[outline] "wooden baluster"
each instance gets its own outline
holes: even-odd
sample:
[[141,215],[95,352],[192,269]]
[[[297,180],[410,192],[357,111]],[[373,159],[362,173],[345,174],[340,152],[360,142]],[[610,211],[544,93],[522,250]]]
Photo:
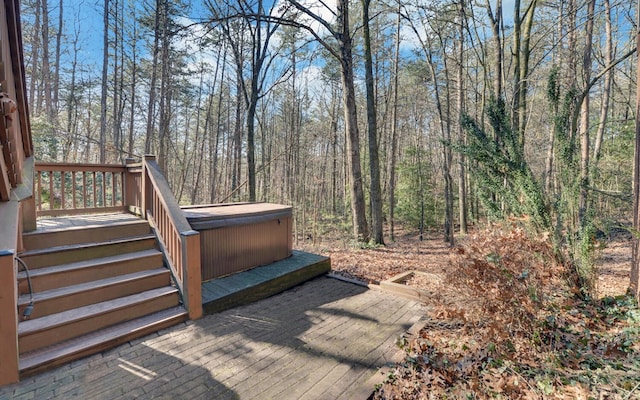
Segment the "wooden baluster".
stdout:
[[93,198],[93,203],[92,205],[94,208],[97,207],[97,203],[96,188],[96,172],[94,171],[92,171],[92,180]]
[[38,171],[36,172],[37,186],[37,195],[36,193],[37,199],[37,209],[38,211],[42,210],[42,200],[43,202],[42,195],[42,171]]
[[61,205],[60,209],[65,209],[66,207],[66,195],[66,173],[64,170],[60,172],[61,178],[60,183],[61,201]]
[[84,208],[86,208],[88,207],[87,200],[87,186],[86,171],[83,171],[82,174],[82,191]]
[[48,171],[49,177],[49,192],[50,196],[49,200],[50,204],[50,210],[54,210],[54,200],[55,196],[53,182],[54,180],[53,175],[53,171]]
[[106,197],[107,181],[106,183],[107,176],[105,172],[103,170],[102,175],[102,207],[106,207]]
[[117,204],[117,198],[118,190],[117,191],[118,184],[117,186],[118,180],[118,175],[120,175],[114,172],[112,174],[112,206],[116,206]]
[[73,209],[77,209],[77,203],[75,187],[76,187],[76,171],[72,171],[71,173],[72,181],[71,185],[72,205]]

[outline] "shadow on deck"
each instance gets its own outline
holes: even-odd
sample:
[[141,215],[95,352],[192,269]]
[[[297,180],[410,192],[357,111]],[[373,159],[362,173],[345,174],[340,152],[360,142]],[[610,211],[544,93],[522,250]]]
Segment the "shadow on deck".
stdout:
[[215,313],[237,306],[253,302],[277,294],[330,271],[331,267],[330,258],[323,256],[294,250],[291,256],[283,260],[224,277],[202,282],[202,293],[203,311],[208,314]]

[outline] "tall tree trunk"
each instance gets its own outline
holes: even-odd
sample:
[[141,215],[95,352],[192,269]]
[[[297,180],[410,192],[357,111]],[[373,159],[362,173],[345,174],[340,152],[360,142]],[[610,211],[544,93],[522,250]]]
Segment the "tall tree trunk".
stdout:
[[120,64],[119,44],[120,46],[120,8],[119,10],[121,0],[113,0],[113,36],[113,76],[111,88],[113,99],[112,98],[113,122],[112,131],[113,139],[114,155],[118,160],[120,156],[121,145],[120,141],[121,123],[122,115],[120,111],[120,105],[121,91],[122,87],[119,73],[121,68]]
[[[602,144],[608,116],[611,88],[613,77],[614,69],[610,69],[605,75],[601,103],[599,123],[594,145],[593,158],[594,167],[600,158],[601,146]],[[611,8],[609,0],[603,0],[603,4],[605,9],[605,21],[606,43],[604,53],[605,58],[604,61],[605,66],[611,65],[613,62],[613,40],[612,31]]]
[[54,122],[54,110],[52,98],[51,70],[49,56],[50,58],[49,45],[49,21],[48,0],[42,0],[42,61],[43,59],[42,68],[42,77],[44,89],[44,101],[45,113],[52,123]]
[[156,96],[157,74],[158,67],[161,35],[161,15],[163,11],[162,4],[162,0],[156,0],[155,5],[154,32],[154,39],[152,53],[151,77],[149,85],[149,94],[147,112],[147,118],[144,154],[150,154],[155,130],[155,112]]
[[[590,102],[590,94],[587,92],[584,97],[581,108],[580,132],[581,142],[580,184],[579,217],[581,224],[586,216],[589,176],[590,139],[589,134],[590,125],[589,124]],[[592,58],[591,54],[592,50],[595,4],[595,0],[588,0],[587,5],[587,19],[585,29],[585,47],[583,55],[583,83],[585,86],[589,85],[591,78]]]
[[521,0],[514,0],[513,29],[513,48],[512,53],[513,75],[513,80],[514,92],[511,111],[512,111],[511,120],[511,128],[513,132],[517,132],[519,125],[519,118],[520,108],[519,106],[520,98],[519,94],[521,90],[520,70],[521,56],[521,34],[522,18],[520,9],[521,5]]
[[170,70],[171,63],[170,56],[170,40],[168,30],[169,17],[168,14],[168,0],[162,0],[162,8],[160,25],[161,29],[161,56],[160,63],[161,67],[160,86],[160,94],[158,113],[159,118],[158,129],[158,164],[160,168],[164,173],[168,172],[167,148],[169,144],[171,113],[172,86]]
[[241,160],[242,138],[242,88],[241,84],[242,76],[241,71],[237,71],[236,76],[236,90],[235,123],[233,133],[233,157],[231,190],[234,194],[240,185],[241,175]]
[[347,134],[347,149],[351,182],[351,201],[354,235],[357,241],[368,241],[370,237],[366,217],[362,174],[360,162],[360,153],[359,132],[357,118],[356,94],[354,80],[352,49],[352,40],[349,21],[349,0],[338,0],[337,3],[339,31],[341,35],[340,42],[340,61],[343,92],[345,127]]
[[256,202],[256,173],[255,150],[255,121],[258,98],[258,92],[252,90],[250,103],[247,109],[246,121],[247,125],[247,175],[249,190],[249,202]]
[[369,21],[369,11],[371,0],[362,0],[363,10],[364,41],[365,61],[365,72],[368,133],[370,168],[371,190],[370,197],[372,222],[371,231],[371,239],[377,244],[384,244],[383,229],[382,197],[380,181],[380,166],[378,150],[377,129],[376,101],[374,87],[373,67]]
[[[567,13],[568,26],[566,27],[568,39],[567,58],[567,67],[565,68],[567,72],[567,87],[577,91],[577,25],[577,0],[568,0]],[[573,143],[575,140],[575,134],[577,129],[572,117],[568,130],[570,135],[570,139]],[[573,107],[576,107],[574,103]]]
[[[445,206],[444,225],[444,240],[452,246],[454,245],[454,236],[453,195],[453,189],[451,172],[452,156],[451,148],[445,144],[451,142],[451,133],[449,119],[449,111],[443,109],[443,102],[441,98],[439,81],[437,78],[433,80],[434,91],[433,89],[435,99],[439,126],[443,144],[442,148],[443,154],[443,169]],[[432,52],[428,50],[434,47],[428,42],[424,49],[427,53],[427,61],[432,77],[438,77],[434,58]],[[420,173],[420,181],[423,175]],[[420,189],[422,192],[422,183]],[[446,75],[448,79],[448,73]]]
[[109,59],[108,55],[109,33],[109,0],[104,0],[103,30],[103,58],[101,88],[101,98],[100,105],[101,109],[100,116],[100,123],[99,146],[100,150],[99,157],[99,163],[106,163],[106,154],[105,150],[106,144],[107,105],[108,67],[108,63]]
[[55,57],[55,61],[53,83],[53,108],[57,116],[59,108],[59,100],[60,78],[60,68],[61,46],[61,42],[62,34],[64,27],[63,0],[60,0],[58,4],[59,10],[58,21],[58,25],[56,34]]
[[131,64],[131,80],[129,97],[130,95],[130,108],[128,132],[128,150],[129,156],[133,155],[134,147],[134,135],[136,102],[137,96],[136,96],[138,72],[137,57],[137,43],[138,37],[137,30],[138,28],[136,19],[135,6],[134,6],[132,11],[133,15],[133,37],[131,41],[131,51],[132,55]]
[[[77,89],[76,85],[78,62],[78,54],[80,50],[78,47],[79,37],[79,31],[77,27],[74,27],[75,31],[72,41],[73,47],[73,58],[71,64],[71,80],[66,103],[67,111],[66,125],[67,137],[65,145],[63,147],[63,161],[77,161],[73,155],[78,148],[78,144],[75,139],[78,135],[78,128],[77,117],[79,112],[78,109],[78,101],[76,93]],[[71,151],[72,145],[74,150],[73,152]]]
[[[223,43],[222,57],[221,61],[219,56],[216,61],[216,77],[219,65],[222,64],[218,97],[217,98],[215,130],[215,135],[210,135],[210,140],[209,147],[211,168],[210,185],[210,194],[209,198],[211,203],[214,203],[216,199],[217,185],[221,182],[217,179],[218,165],[218,154],[220,139],[222,135],[222,119],[223,113],[222,108],[224,100],[224,90],[226,78],[226,60],[228,47]],[[213,94],[215,91],[215,85],[212,85],[213,90],[211,95],[213,98]],[[207,116],[209,117],[209,112]]]
[[31,66],[31,77],[29,85],[29,93],[28,98],[32,103],[35,115],[39,115],[41,111],[40,105],[37,99],[40,96],[37,93],[37,81],[36,77],[40,76],[39,68],[40,58],[39,54],[40,50],[41,28],[42,28],[41,19],[41,0],[36,0],[34,5],[35,9],[34,14],[34,24],[33,28],[34,30],[32,43]]
[[[548,135],[548,142],[547,153],[545,159],[545,166],[544,183],[545,193],[551,198],[555,191],[555,187],[554,183],[555,177],[554,173],[555,163],[555,144],[556,134],[555,129],[552,125],[549,130]],[[564,15],[564,2],[558,2],[558,14],[556,31],[554,34],[555,40],[553,45],[559,45],[564,35],[565,29],[565,18],[561,17]],[[557,67],[559,62],[563,58],[557,56],[555,51],[552,54],[552,66]],[[557,117],[559,110],[559,102],[555,102],[553,111],[553,115]]]
[[520,25],[521,28],[518,37],[518,52],[513,54],[515,59],[514,64],[518,66],[514,71],[515,84],[514,99],[514,119],[513,130],[518,132],[520,149],[524,152],[526,137],[527,105],[527,95],[529,83],[529,70],[530,48],[531,32],[533,24],[537,0],[531,0],[525,11],[523,18],[523,22],[524,26]]
[[396,171],[398,140],[398,88],[399,78],[398,80],[400,57],[400,37],[402,17],[401,10],[401,2],[398,3],[395,38],[394,64],[393,67],[393,98],[391,130],[391,148],[389,158],[388,186],[389,196],[389,223],[391,240],[395,240],[395,207]]
[[[349,0],[337,0],[335,13],[337,24],[334,26],[295,0],[288,0],[289,3],[318,22],[331,33],[332,37],[336,40],[338,46],[332,46],[325,41],[314,31],[314,35],[322,46],[330,52],[333,57],[339,62],[343,89],[343,97],[345,121],[345,125],[348,159],[348,168],[345,168],[350,172],[351,184],[351,206],[353,222],[353,230],[356,241],[369,241],[369,231],[367,222],[362,173],[360,162],[359,133],[357,121],[357,107],[356,103],[352,52],[353,40],[351,36],[349,18]],[[313,32],[313,28],[307,27],[307,29]]]
[[[637,85],[636,90],[635,130],[635,149],[634,162],[633,185],[633,227],[636,233],[640,230],[640,85]],[[632,264],[630,276],[630,289],[635,298],[640,302],[640,238],[634,234],[632,252]],[[636,34],[636,58],[638,56],[636,82],[640,82],[640,29]],[[638,13],[636,26],[640,26],[640,13]]]
[[[459,4],[460,9],[459,36],[458,60],[457,81],[457,87],[458,91],[457,95],[458,127],[458,143],[465,143],[465,133],[461,122],[464,111],[464,84],[463,80],[464,68],[464,47],[466,18],[465,5],[465,0],[461,0]],[[458,194],[460,234],[467,235],[467,227],[468,223],[467,218],[468,210],[467,212],[466,163],[464,155],[461,151],[458,155],[459,172],[458,179]],[[453,245],[453,236],[449,242]]]
[[493,35],[492,40],[494,45],[495,59],[494,93],[495,99],[501,99],[503,96],[503,89],[502,85],[503,79],[503,55],[501,29],[502,22],[502,0],[496,0],[495,10],[492,9],[490,0],[486,0],[486,6],[490,21]]

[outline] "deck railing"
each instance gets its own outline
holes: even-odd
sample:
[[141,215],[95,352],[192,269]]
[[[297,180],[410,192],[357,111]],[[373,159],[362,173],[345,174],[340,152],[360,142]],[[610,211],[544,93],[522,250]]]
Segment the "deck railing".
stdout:
[[128,211],[146,218],[155,231],[174,279],[182,295],[183,301],[191,319],[199,318],[202,314],[201,290],[200,242],[199,233],[191,228],[176,200],[166,180],[153,156],[145,156],[141,162],[127,161],[126,165],[78,164],[36,163],[34,175],[34,191],[36,199],[36,211],[38,216],[52,216],[106,212]]
[[126,207],[125,183],[127,170],[125,166],[119,165],[86,164],[54,163],[36,162],[34,174],[35,198],[37,216],[53,216],[116,211],[124,211]]
[[200,242],[199,233],[191,228],[169,187],[166,180],[153,156],[145,156],[142,162],[141,181],[141,205],[143,214],[155,230],[163,248],[167,261],[182,295],[183,301],[191,319],[202,317],[201,281],[200,250]]

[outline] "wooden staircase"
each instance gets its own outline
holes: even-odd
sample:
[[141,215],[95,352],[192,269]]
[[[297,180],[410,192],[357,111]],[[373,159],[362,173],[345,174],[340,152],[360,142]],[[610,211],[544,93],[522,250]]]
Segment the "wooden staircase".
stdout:
[[[186,320],[189,316],[180,303],[179,291],[172,285],[169,269],[165,267],[162,253],[158,250],[155,237],[146,220],[134,219],[101,225],[37,231],[23,235],[25,251],[18,256],[28,267],[29,275],[21,267],[18,276],[18,309],[20,321],[18,325],[18,338],[20,357],[20,375],[26,376],[112,347]],[[31,315],[24,319],[25,311]]]

